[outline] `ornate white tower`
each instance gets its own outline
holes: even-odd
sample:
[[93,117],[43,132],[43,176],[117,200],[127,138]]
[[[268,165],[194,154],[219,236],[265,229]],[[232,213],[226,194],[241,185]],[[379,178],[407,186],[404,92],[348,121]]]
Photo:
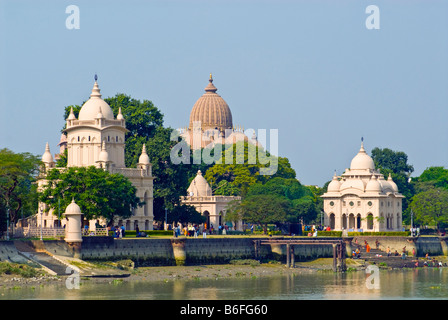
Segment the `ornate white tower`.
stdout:
[[124,118],[120,112],[115,120],[111,107],[101,98],[100,90],[97,81],[97,76],[95,76],[95,81],[90,98],[81,108],[78,119],[76,119],[72,109],[66,121],[67,143],[67,166],[70,167],[74,166],[78,167],[89,166],[98,166],[98,162],[101,161],[100,156],[105,150],[108,155],[109,167],[125,168],[125,135],[127,131]]

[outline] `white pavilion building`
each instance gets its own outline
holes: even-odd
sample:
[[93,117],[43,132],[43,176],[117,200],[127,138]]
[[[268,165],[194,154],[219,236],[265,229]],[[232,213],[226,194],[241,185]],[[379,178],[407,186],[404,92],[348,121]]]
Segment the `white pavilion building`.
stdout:
[[[184,204],[194,206],[196,210],[206,217],[207,228],[213,226],[216,230],[220,225],[225,225],[225,217],[229,203],[235,200],[240,201],[242,197],[234,196],[229,196],[213,195],[212,190],[206,179],[203,176],[201,171],[199,170],[196,176],[192,181],[187,191],[188,195],[181,198],[181,202]],[[238,230],[243,230],[242,221],[237,221],[236,226],[232,224],[232,228]]]
[[329,226],[333,230],[340,231],[344,230],[351,231],[402,231],[402,200],[404,197],[399,191],[396,185],[389,174],[387,181],[384,177],[375,167],[373,159],[367,154],[362,143],[359,152],[352,160],[349,168],[340,176],[335,175],[329,184],[326,193],[322,195],[324,202],[324,225]]

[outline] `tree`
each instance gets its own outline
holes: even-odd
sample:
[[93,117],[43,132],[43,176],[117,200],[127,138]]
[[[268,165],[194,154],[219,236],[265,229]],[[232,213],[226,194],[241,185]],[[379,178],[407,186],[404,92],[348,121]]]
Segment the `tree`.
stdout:
[[439,166],[430,167],[425,169],[419,177],[413,178],[411,182],[416,192],[417,193],[431,189],[435,187],[440,188],[448,189],[448,170],[443,167]]
[[24,212],[25,216],[31,215],[37,207],[36,187],[34,183],[36,180],[41,165],[41,161],[39,157],[28,153],[15,153],[7,149],[0,149],[0,207],[2,212],[5,213],[9,210],[9,218],[12,223],[16,223],[19,216],[19,212]]
[[[212,186],[217,186],[222,185],[221,181],[227,181],[228,188],[219,192],[223,195],[235,195],[244,196],[249,188],[256,183],[264,183],[271,179],[278,177],[289,178],[296,178],[296,173],[291,167],[288,158],[276,157],[271,155],[267,152],[259,152],[259,147],[251,147],[254,152],[251,156],[254,156],[254,161],[249,155],[249,142],[245,141],[230,145],[226,145],[219,158],[217,156],[217,163],[212,165],[206,172],[205,177]],[[271,175],[265,175],[261,174],[261,169],[270,167],[274,169]],[[232,148],[232,159],[226,159],[229,148]],[[234,194],[225,194],[225,190],[229,191]],[[235,194],[235,190],[239,190],[238,194]]]
[[247,197],[238,205],[233,208],[234,213],[232,213],[231,219],[235,221],[242,220],[248,223],[253,223],[262,226],[265,234],[267,233],[267,228],[268,224],[274,224],[286,221],[288,215],[290,210],[290,202],[283,197],[270,194],[267,195],[263,194],[253,195]]
[[257,183],[251,186],[246,196],[259,195],[275,195],[283,198],[290,203],[290,208],[284,222],[296,223],[303,219],[304,221],[309,222],[315,219],[320,211],[319,208],[319,202],[316,202],[317,198],[313,193],[309,187],[304,186],[296,179],[291,178],[287,179],[279,177],[275,177],[267,181],[265,184]]
[[440,188],[433,188],[426,191],[421,192],[415,195],[412,199],[410,205],[410,209],[413,211],[415,220],[417,224],[419,223],[425,225],[435,225],[439,229],[445,227],[448,223],[448,190]]
[[120,174],[112,174],[105,170],[91,166],[92,167],[71,167],[63,170],[55,169],[47,171],[46,181],[39,196],[39,200],[47,204],[47,212],[52,208],[55,212],[60,202],[61,208],[65,208],[71,203],[72,199],[79,205],[84,216],[87,220],[102,218],[106,219],[108,225],[112,224],[116,217],[126,219],[132,215],[134,209],[143,204],[136,195],[136,189],[128,179]]
[[381,149],[377,147],[372,150],[372,158],[375,164],[375,167],[387,178],[389,174],[397,185],[399,192],[405,196],[403,200],[403,213],[407,216],[409,216],[407,209],[411,198],[413,197],[415,193],[414,186],[409,181],[410,176],[414,170],[413,166],[407,163],[408,157],[406,153],[399,151],[394,151],[388,148]]
[[179,222],[183,224],[187,223],[200,224],[204,223],[207,219],[199,213],[195,208],[196,207],[188,205],[182,204],[178,205],[176,205],[173,209],[170,214],[170,219],[173,219],[170,221],[174,221]]

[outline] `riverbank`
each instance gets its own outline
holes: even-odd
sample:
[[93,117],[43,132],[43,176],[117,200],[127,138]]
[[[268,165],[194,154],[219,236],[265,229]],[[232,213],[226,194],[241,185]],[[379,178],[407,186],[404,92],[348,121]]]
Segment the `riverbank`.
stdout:
[[[114,283],[118,281],[129,282],[137,281],[168,282],[180,280],[186,281],[190,280],[211,279],[246,278],[271,277],[290,275],[297,275],[316,272],[332,272],[332,259],[328,258],[323,258],[308,262],[297,262],[295,268],[287,268],[284,264],[277,262],[259,264],[255,261],[246,261],[241,264],[208,265],[186,266],[169,266],[130,268],[127,271],[117,267],[118,263],[114,262],[100,263],[102,264],[76,261],[71,261],[80,271],[80,283],[87,281],[97,283]],[[32,277],[26,277],[16,274],[4,274],[0,275],[0,289],[16,289],[28,287],[34,287],[59,284],[65,286],[67,278],[73,275],[61,276],[56,276],[47,274],[43,273]],[[348,260],[348,264],[352,270],[363,267],[358,263],[353,263]]]
[[[262,277],[275,277],[288,275],[297,276],[315,273],[333,273],[333,258],[320,258],[304,262],[296,262],[294,268],[288,268],[282,263],[276,261],[261,264],[254,260],[249,260],[228,264],[184,266],[166,266],[133,268],[132,265],[126,268],[126,261],[120,262],[110,262],[94,263],[73,259],[66,260],[80,271],[79,284],[85,282],[102,284],[106,283],[115,284],[119,282],[143,282],[166,283],[176,281],[186,281],[206,279],[226,279],[243,278],[254,279]],[[0,274],[0,289],[10,289],[33,288],[55,285],[65,288],[67,284],[67,279],[74,275],[60,276],[51,275],[40,269],[36,276],[26,277],[16,274]],[[363,271],[370,263],[357,259],[346,259],[347,272]],[[412,262],[412,258],[407,258],[408,267],[397,267],[391,264],[383,263],[377,263],[378,267],[388,270],[410,268],[415,268]],[[443,260],[446,267],[447,257],[438,257]]]

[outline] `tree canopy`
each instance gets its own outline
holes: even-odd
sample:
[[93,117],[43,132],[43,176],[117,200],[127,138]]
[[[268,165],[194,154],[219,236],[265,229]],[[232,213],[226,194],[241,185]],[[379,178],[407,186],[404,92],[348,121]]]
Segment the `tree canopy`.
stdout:
[[[247,192],[249,187],[257,183],[264,183],[276,177],[291,178],[296,178],[296,172],[292,169],[288,159],[271,155],[258,147],[249,146],[249,142],[245,141],[230,145],[226,145],[222,150],[221,154],[216,157],[216,163],[209,168],[204,176],[214,189],[216,188],[217,194],[226,195],[233,195],[244,196]],[[261,169],[271,169],[272,174],[262,174]],[[225,188],[217,188],[220,186]],[[228,159],[229,156],[233,158]]]
[[64,209],[71,203],[72,199],[78,204],[85,218],[89,220],[91,219],[106,218],[108,225],[112,223],[114,218],[118,217],[122,219],[126,219],[132,215],[134,209],[143,204],[136,195],[136,189],[129,180],[120,174],[112,174],[102,168],[88,167],[71,167],[63,170],[53,169],[48,171],[46,177],[46,184],[42,186],[42,190],[39,196],[39,200],[47,204],[47,211],[52,208],[56,214],[59,206]]
[[37,197],[35,181],[38,175],[41,164],[40,157],[27,153],[15,153],[7,149],[0,149],[0,212],[2,218],[6,216],[7,209],[9,209],[9,218],[11,222],[17,222],[19,217],[19,213],[24,212],[24,216],[30,215],[37,207]]
[[417,194],[412,198],[412,202],[410,203],[410,207],[414,214],[417,222],[426,225],[435,225],[439,229],[448,226],[448,190],[440,188],[432,188],[425,191],[423,191]]
[[408,158],[407,154],[401,151],[394,151],[388,148],[384,148],[382,149],[377,147],[372,150],[372,158],[375,164],[375,167],[387,178],[389,174],[397,185],[399,192],[405,196],[403,200],[403,212],[408,216],[408,210],[407,210],[410,200],[415,193],[413,185],[409,181],[409,179],[414,170],[413,166],[408,163]]

